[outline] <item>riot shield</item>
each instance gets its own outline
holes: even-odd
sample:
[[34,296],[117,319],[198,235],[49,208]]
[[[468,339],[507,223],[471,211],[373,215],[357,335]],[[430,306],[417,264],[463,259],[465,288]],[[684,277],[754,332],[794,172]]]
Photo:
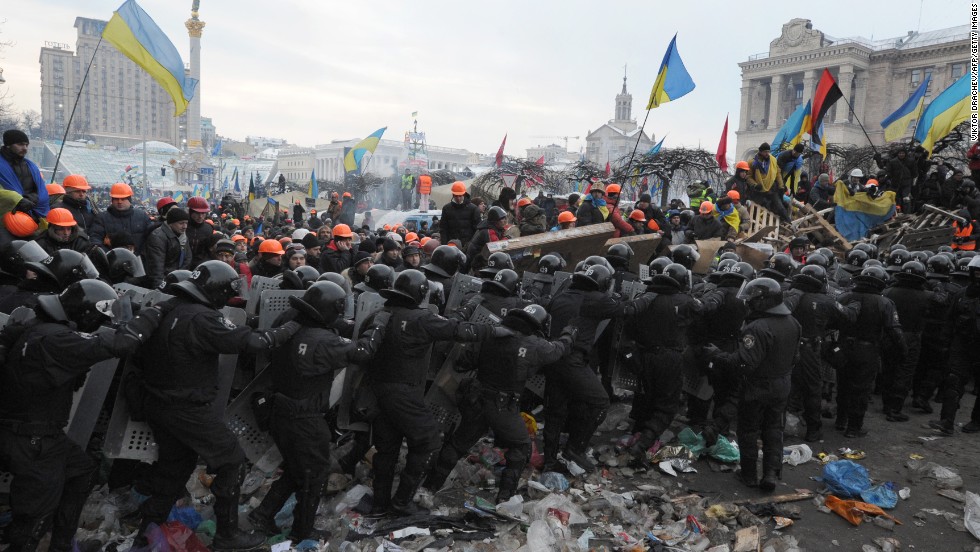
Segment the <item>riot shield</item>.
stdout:
[[246,303],[246,309],[249,314],[258,314],[259,305],[261,298],[261,292],[267,290],[280,289],[281,283],[281,278],[272,278],[260,276],[253,276],[247,292],[245,295]]
[[[120,363],[120,358],[111,358],[94,364],[87,375],[84,384],[74,393],[72,406],[66,431],[67,437],[83,448],[87,447],[89,440],[97,422],[117,368]],[[103,327],[98,330],[95,334],[113,334],[115,330]]]
[[274,322],[279,315],[290,308],[288,298],[292,296],[301,297],[305,291],[299,290],[266,289],[261,292],[260,296],[258,312],[259,320],[258,329],[262,330],[272,328]]
[[275,445],[271,435],[258,427],[251,404],[251,397],[258,392],[269,392],[273,382],[272,372],[269,368],[260,372],[228,406],[225,412],[225,423],[238,438],[239,442],[249,461],[255,463]]
[[466,297],[480,292],[484,280],[466,274],[458,273],[453,276],[452,283],[452,288],[447,299],[445,308],[443,312],[448,314],[456,310],[464,301]]
[[[338,378],[342,378],[342,389],[338,403],[337,424],[340,429],[349,430],[366,431],[370,428],[365,422],[351,422],[351,410],[355,392],[365,376],[364,370],[361,366],[351,364],[343,372],[343,377],[339,373],[335,378],[335,384],[339,385]],[[362,328],[369,317],[384,307],[385,298],[374,292],[362,292],[357,299],[357,306],[355,310],[355,323],[353,337],[357,338],[360,334]]]

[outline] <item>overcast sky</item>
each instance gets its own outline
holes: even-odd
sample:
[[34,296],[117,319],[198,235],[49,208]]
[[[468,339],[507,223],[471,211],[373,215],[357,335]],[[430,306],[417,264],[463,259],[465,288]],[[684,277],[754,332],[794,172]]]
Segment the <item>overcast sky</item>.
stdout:
[[[920,0],[787,2],[757,1],[511,1],[475,2],[439,1],[201,0],[200,18],[207,23],[202,40],[202,115],[212,117],[220,135],[242,140],[247,135],[281,137],[304,146],[362,136],[387,125],[385,138],[400,139],[410,127],[414,110],[430,144],[493,154],[508,132],[507,155],[524,156],[524,148],[562,141],[557,136],[580,136],[569,141],[569,150],[578,151],[587,133],[612,118],[626,64],[634,117],[642,121],[645,104],[665,50],[676,31],[680,53],[697,86],[689,95],[652,111],[646,128],[659,136],[669,133],[665,146],[716,146],[726,114],[731,114],[730,148],[734,147],[742,81],[737,63],[768,49],[784,24],[796,16],[811,19],[815,28],[835,37],[862,36],[875,39],[901,36],[910,30],[926,31],[969,23],[968,0]],[[75,16],[108,19],[123,0],[14,0],[4,3],[0,39],[15,42],[0,54],[8,99],[16,109],[40,109],[39,50],[45,40],[76,45]],[[188,37],[182,22],[189,17],[191,0],[138,0],[189,61]]]

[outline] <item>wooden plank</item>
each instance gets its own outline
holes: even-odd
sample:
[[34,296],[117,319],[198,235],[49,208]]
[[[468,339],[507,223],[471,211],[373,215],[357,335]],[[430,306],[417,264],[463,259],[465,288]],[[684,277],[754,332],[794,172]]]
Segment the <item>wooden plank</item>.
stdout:
[[629,245],[634,253],[630,263],[630,271],[637,275],[640,265],[647,265],[659,246],[663,236],[656,234],[645,234],[618,238],[612,238],[606,241],[603,253],[611,246],[617,243],[621,243]]
[[480,254],[486,259],[493,252],[502,251],[510,254],[515,266],[515,270],[519,273],[531,267],[540,256],[554,252],[558,253],[565,259],[568,266],[572,268],[580,261],[591,255],[600,253],[603,245],[612,237],[615,231],[613,223],[603,223],[578,228],[518,237],[506,240],[488,243]]
[[750,235],[738,241],[741,243],[756,242],[763,240],[762,239],[766,236],[774,232],[776,228],[775,226],[764,226],[750,234]]
[[712,261],[717,255],[718,250],[728,242],[721,240],[695,240],[700,257],[693,267],[692,272],[699,274],[707,274]]
[[758,526],[753,526],[741,529],[736,532],[733,552],[759,552],[761,549],[761,538]]
[[811,499],[816,495],[813,491],[805,489],[797,489],[794,493],[770,496],[753,499],[746,499],[732,502],[736,505],[750,505],[773,504],[792,502]]

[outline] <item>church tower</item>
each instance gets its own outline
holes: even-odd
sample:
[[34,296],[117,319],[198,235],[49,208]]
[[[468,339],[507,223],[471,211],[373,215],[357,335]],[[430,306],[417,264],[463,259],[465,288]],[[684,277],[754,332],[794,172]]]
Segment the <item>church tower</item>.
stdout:
[[631,110],[632,100],[632,96],[628,93],[626,84],[627,78],[624,72],[623,84],[621,93],[616,96],[615,118],[613,119],[618,122],[627,122],[632,121]]

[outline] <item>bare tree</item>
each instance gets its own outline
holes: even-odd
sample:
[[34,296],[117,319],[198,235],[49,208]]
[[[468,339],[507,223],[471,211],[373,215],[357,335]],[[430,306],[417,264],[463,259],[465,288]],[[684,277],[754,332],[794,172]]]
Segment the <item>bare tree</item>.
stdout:
[[646,180],[646,188],[652,196],[659,192],[661,207],[666,207],[672,190],[679,195],[684,195],[686,187],[697,181],[703,181],[719,192],[729,175],[719,169],[714,153],[702,149],[686,148],[666,148],[654,154],[646,154],[634,158],[629,167],[627,157],[620,159],[617,168],[613,171],[612,180],[624,187],[624,194],[633,194],[642,189]]
[[552,193],[563,191],[566,185],[566,180],[564,176],[548,170],[545,165],[540,165],[535,161],[522,158],[513,158],[507,157],[499,167],[494,167],[489,171],[476,178],[472,187],[474,196],[480,196],[490,200],[496,198],[503,187],[508,187],[507,183],[504,178],[505,175],[515,175],[514,187],[519,196],[532,187],[540,186],[544,191]]
[[41,114],[35,110],[26,110],[21,113],[22,131],[23,129],[30,137],[40,137],[42,132],[42,127]]

